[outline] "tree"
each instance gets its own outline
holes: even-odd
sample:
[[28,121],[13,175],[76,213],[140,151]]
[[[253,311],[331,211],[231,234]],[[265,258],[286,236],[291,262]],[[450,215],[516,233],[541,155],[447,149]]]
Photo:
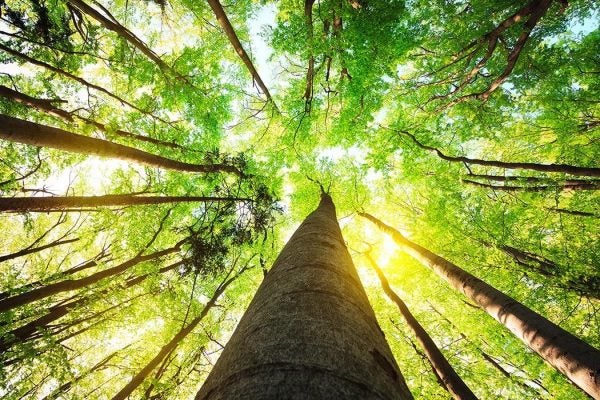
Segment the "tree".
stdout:
[[71,152],[89,154],[126,160],[167,169],[172,169],[181,171],[206,173],[211,172],[225,172],[243,175],[241,171],[234,166],[225,164],[212,164],[206,165],[185,163],[142,151],[134,148],[91,137],[76,134],[60,129],[42,125],[0,114],[0,138],[20,143],[53,148]]
[[447,391],[456,399],[478,399],[471,390],[456,372],[429,335],[423,327],[416,319],[402,300],[392,289],[387,279],[368,251],[365,255],[372,267],[376,272],[386,295],[397,305],[400,312],[422,348],[436,376]]
[[[479,398],[536,400],[543,397],[585,400],[586,394],[467,297],[396,247],[393,240],[366,220],[352,217],[360,209],[382,216],[406,237],[476,276],[491,287],[547,319],[593,348],[600,348],[600,317],[598,267],[600,263],[599,104],[597,3],[583,0],[366,1],[362,0],[203,1],[183,0],[122,1],[106,0],[0,0],[0,141],[0,202],[8,212],[0,212],[0,302],[9,309],[0,313],[0,398],[11,400],[50,398],[111,398],[126,388],[130,398],[167,399],[193,398],[205,382],[228,342],[241,317],[250,326],[253,314],[246,310],[263,279],[285,287],[292,274],[282,273],[277,256],[295,229],[316,207],[314,182],[322,182],[335,203],[343,239],[311,237],[348,264],[339,240],[352,250],[369,243],[386,278],[459,375]],[[433,399],[449,397],[396,305],[388,300],[367,260],[350,250],[358,276],[389,347],[371,368],[385,379],[395,359],[414,398]],[[204,315],[203,310],[239,260],[252,260],[251,267],[233,281]],[[319,315],[333,312],[320,291],[312,302]],[[162,257],[129,264],[185,240],[179,249]],[[380,338],[379,330],[369,317],[369,337]],[[266,327],[251,334],[259,344]],[[363,298],[358,284],[352,298]],[[266,284],[260,293],[276,290]]]
[[195,398],[202,399],[239,397],[243,394],[263,398],[280,398],[301,389],[305,396],[317,397],[328,396],[361,399],[371,397],[408,399],[412,397],[389,349],[385,337],[379,328],[346,248],[338,225],[333,200],[323,191],[318,208],[307,217],[288,242],[262,284],[223,353]]
[[499,322],[503,324],[533,350],[561,372],[588,394],[597,398],[600,394],[600,387],[598,373],[598,368],[600,357],[600,351],[513,299],[455,265],[449,261],[408,240],[398,231],[369,214],[360,212],[360,215],[368,219],[393,238],[395,242],[413,257],[431,268],[442,278],[455,288],[463,293]]

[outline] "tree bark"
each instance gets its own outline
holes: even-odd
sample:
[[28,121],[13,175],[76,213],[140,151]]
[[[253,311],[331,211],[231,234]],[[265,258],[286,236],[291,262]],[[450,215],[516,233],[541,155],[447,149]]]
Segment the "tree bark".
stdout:
[[180,250],[183,240],[173,247],[151,253],[147,255],[138,255],[125,262],[110,268],[95,273],[87,277],[76,279],[68,279],[31,290],[31,291],[16,295],[0,300],[0,313],[5,312],[20,306],[60,293],[76,290],[95,283],[103,279],[120,274],[129,268],[146,261],[154,260],[167,255],[175,253]]
[[514,299],[460,268],[449,261],[408,240],[400,232],[371,215],[366,213],[358,213],[369,220],[390,236],[406,252],[420,262],[429,267],[452,286],[476,303],[491,316],[501,323],[535,352],[593,398],[600,398],[600,351],[548,320]]
[[460,156],[448,156],[438,149],[421,143],[412,133],[404,130],[393,130],[408,137],[419,147],[425,150],[435,153],[438,157],[447,161],[467,164],[471,164],[509,169],[514,169],[533,170],[543,172],[549,172],[562,173],[579,176],[587,176],[600,177],[600,168],[588,167],[583,167],[564,164],[544,164],[524,162],[506,162],[491,160],[476,159]]
[[263,281],[212,371],[196,396],[197,400],[245,398],[260,399],[304,398],[319,399],[412,399],[411,395],[398,368],[372,310],[346,247],[336,218],[335,207],[329,195],[323,193],[319,207],[305,219],[284,248]]
[[451,365],[424,328],[416,319],[412,314],[404,302],[393,290],[383,272],[369,253],[366,253],[366,257],[372,267],[376,272],[385,293],[397,306],[401,314],[423,350],[428,360],[435,372],[443,388],[449,392],[454,399],[461,400],[469,399],[472,400],[477,400],[476,396],[461,378]]
[[219,172],[233,173],[239,176],[244,174],[233,166],[225,164],[192,164],[174,160],[108,141],[76,134],[57,128],[42,125],[0,114],[0,139],[37,146],[53,148],[70,152],[125,160],[166,169],[188,172],[210,173]]
[[199,315],[195,318],[186,326],[181,328],[179,332],[165,345],[161,348],[157,355],[151,360],[135,375],[131,379],[113,398],[112,400],[125,400],[137,388],[168,354],[175,350],[180,343],[190,334],[209,312],[216,303],[218,299],[226,289],[239,275],[238,274],[227,279],[220,284],[209,301],[206,304]]
[[225,197],[197,196],[142,196],[131,194],[117,194],[115,195],[89,196],[65,196],[37,197],[10,197],[8,198],[0,197],[0,212],[37,212],[60,211],[89,207],[131,206],[140,205],[187,202],[232,202],[241,201],[250,202],[254,200],[247,198]]
[[233,47],[248,69],[250,73],[269,101],[273,101],[269,91],[254,66],[248,55],[244,49],[222,6],[218,0],[207,0],[217,19]]
[[94,126],[99,130],[108,134],[111,133],[121,137],[137,140],[160,146],[164,146],[170,148],[182,150],[186,150],[184,147],[176,143],[153,138],[152,137],[136,134],[118,129],[113,131],[108,129],[106,125],[91,119],[80,116],[74,113],[63,110],[53,104],[63,100],[36,98],[14,90],[0,84],[0,96],[33,108],[37,110],[61,119],[67,122],[73,122],[76,118],[87,124]]

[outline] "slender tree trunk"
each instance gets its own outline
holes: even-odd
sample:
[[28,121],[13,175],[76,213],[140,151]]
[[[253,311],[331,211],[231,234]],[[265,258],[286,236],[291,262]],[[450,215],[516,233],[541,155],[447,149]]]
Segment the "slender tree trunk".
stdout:
[[383,272],[369,253],[367,253],[366,257],[372,267],[376,272],[386,295],[395,303],[408,326],[415,336],[441,383],[444,389],[450,393],[454,399],[461,400],[469,399],[472,400],[477,400],[476,396],[461,378],[454,369],[421,324],[417,321],[401,298],[394,292]]
[[471,164],[509,169],[533,170],[543,172],[551,172],[562,173],[579,176],[587,176],[600,177],[600,168],[588,167],[582,167],[564,164],[544,164],[524,162],[506,162],[490,160],[474,159],[461,156],[455,157],[446,155],[436,148],[425,145],[418,141],[412,133],[402,130],[393,130],[396,132],[408,137],[419,147],[425,150],[435,153],[438,157],[447,161],[467,164]]
[[506,185],[496,185],[463,178],[461,182],[476,186],[477,186],[495,190],[515,192],[513,191],[532,192],[537,192],[551,190],[600,190],[600,184],[596,182],[588,182],[582,181],[579,183],[562,183],[543,185],[522,186]]
[[31,291],[16,295],[0,300],[0,313],[10,310],[59,293],[76,290],[98,282],[103,279],[117,275],[138,264],[146,261],[155,260],[167,255],[175,253],[179,251],[183,241],[181,241],[173,247],[155,252],[147,255],[138,255],[127,261],[116,266],[95,273],[87,277],[76,279],[68,279],[31,290]]
[[142,109],[107,90],[100,86],[91,83],[80,77],[44,62],[33,58],[10,48],[0,43],[0,50],[2,50],[13,56],[30,63],[41,67],[77,82],[89,88],[103,93],[125,105],[143,114],[151,117],[168,124],[170,122],[155,116],[148,111]]
[[322,399],[408,399],[412,398],[376,319],[346,247],[336,218],[335,207],[329,195],[323,193],[319,207],[307,217],[288,242],[261,284],[255,296],[206,381],[196,396],[198,400],[246,398],[263,399],[301,398]]
[[125,349],[120,349],[110,354],[97,363],[85,372],[80,374],[73,379],[63,384],[57,388],[48,395],[41,400],[53,400],[63,395],[70,390],[72,386],[84,378],[97,371],[104,368],[112,358],[113,358],[120,352]]
[[63,278],[93,267],[97,265],[99,261],[105,258],[110,256],[110,254],[106,254],[102,252],[94,258],[70,268],[64,271],[57,272],[43,279],[28,283],[13,290],[7,291],[0,293],[0,300],[7,297],[13,292],[20,293],[32,290],[34,288],[39,287],[46,283],[50,282],[59,278]]
[[238,274],[227,279],[220,284],[209,301],[206,304],[199,315],[195,318],[186,326],[181,328],[179,332],[165,345],[161,348],[157,355],[151,360],[135,375],[131,379],[113,398],[113,400],[125,400],[148,376],[161,362],[166,356],[176,349],[181,342],[190,334],[209,312],[216,303],[218,299],[226,289],[239,275]]
[[[42,251],[46,249],[58,246],[65,244],[72,243],[81,240],[78,238],[72,238],[74,239],[58,240],[48,244],[32,248],[24,249],[13,253],[0,256],[0,262],[2,262]],[[2,200],[0,199],[0,205]]]
[[241,176],[242,172],[233,166],[225,164],[191,164],[170,159],[133,148],[104,140],[76,134],[57,128],[42,125],[0,114],[0,139],[37,146],[53,148],[70,152],[125,160],[166,169],[190,172],[208,173],[221,172],[233,173]]
[[600,351],[586,343],[507,295],[465,271],[449,261],[408,240],[400,232],[371,215],[366,213],[359,214],[372,222],[393,238],[398,245],[411,256],[430,268],[453,287],[468,297],[494,318],[501,323],[534,351],[592,397],[600,398]]
[[222,6],[218,0],[207,0],[217,19],[227,36],[230,42],[238,55],[242,60],[246,66],[253,78],[256,82],[269,101],[273,101],[268,89],[262,80],[245,50],[244,49]]
[[[38,330],[46,328],[53,322],[68,314],[72,310],[76,309],[88,303],[93,297],[102,296],[108,294],[112,289],[108,288],[97,293],[55,306],[51,307],[47,313],[26,324],[7,333],[0,342],[0,354],[4,353],[13,345],[17,343],[21,343],[35,339],[35,335]],[[130,288],[142,282],[150,276],[150,273],[129,279],[125,283],[124,288]],[[157,273],[163,273],[174,269],[184,264],[187,260],[183,260],[161,268]],[[106,310],[94,315],[94,317],[107,311]]]
[[152,50],[140,39],[128,29],[119,23],[109,14],[107,10],[100,6],[102,8],[102,12],[89,5],[81,0],[68,0],[68,3],[80,10],[82,12],[88,15],[101,24],[103,27],[116,33],[122,38],[138,49],[142,53],[151,60],[165,73],[170,74],[176,77],[183,78],[174,70],[169,66]]
[[[539,255],[522,250],[516,248],[508,245],[496,245],[497,248],[509,256],[520,266],[528,270],[536,272],[547,277],[552,277],[557,279],[556,286],[560,287],[578,294],[582,296],[600,299],[600,274],[596,275],[572,274],[562,268],[553,261]],[[485,245],[491,245],[488,243],[484,242]]]
[[248,198],[224,197],[196,196],[142,196],[131,194],[119,194],[115,195],[89,196],[65,196],[37,197],[12,197],[6,198],[0,197],[0,212],[34,212],[63,211],[80,208],[91,207],[129,206],[155,204],[189,202],[232,202],[241,201],[250,202],[253,200]]
[[73,122],[75,118],[95,127],[101,131],[106,133],[114,134],[121,137],[132,139],[170,148],[182,150],[186,150],[185,147],[173,142],[164,141],[147,136],[131,133],[120,129],[114,130],[110,130],[103,124],[94,120],[80,116],[74,113],[63,110],[55,106],[54,103],[65,101],[58,99],[47,99],[35,98],[20,92],[16,91],[5,86],[0,85],[0,96],[33,108],[37,110],[61,119],[67,122]]

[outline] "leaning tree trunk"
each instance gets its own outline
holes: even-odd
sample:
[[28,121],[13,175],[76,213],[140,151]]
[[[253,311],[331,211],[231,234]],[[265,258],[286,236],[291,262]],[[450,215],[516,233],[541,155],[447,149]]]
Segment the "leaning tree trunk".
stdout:
[[434,153],[440,158],[447,161],[459,163],[467,165],[478,165],[490,167],[494,167],[508,169],[529,170],[552,173],[562,173],[579,176],[600,177],[600,168],[592,167],[583,167],[564,164],[544,164],[528,162],[506,162],[494,160],[487,160],[464,157],[465,156],[451,156],[447,155],[437,148],[426,145],[420,142],[413,133],[403,130],[394,130],[395,132],[406,136],[412,140],[412,142],[420,148]]
[[67,279],[40,287],[24,293],[19,294],[0,300],[0,313],[5,312],[20,306],[60,293],[76,290],[98,282],[103,279],[117,275],[136,265],[147,261],[156,260],[162,257],[178,252],[185,239],[170,248],[158,251],[145,255],[138,255],[127,261],[115,266],[95,273],[86,277],[75,279]]
[[408,399],[412,398],[372,310],[346,247],[336,218],[335,207],[329,195],[323,193],[319,207],[307,217],[286,245],[265,278],[216,364],[196,396],[197,400],[246,398],[255,399],[309,398],[314,399]]
[[241,171],[233,166],[225,164],[192,164],[174,160],[108,141],[91,137],[75,134],[61,129],[38,124],[4,115],[0,115],[0,139],[37,146],[53,148],[70,152],[125,160],[171,170],[206,173],[215,172],[227,172],[242,175]]
[[0,84],[0,96],[21,104],[28,106],[52,116],[59,118],[72,124],[76,118],[95,127],[108,135],[113,134],[122,137],[150,143],[159,146],[164,146],[170,148],[182,150],[189,150],[179,144],[129,132],[120,129],[112,130],[108,128],[105,124],[96,121],[79,115],[74,112],[68,112],[55,106],[54,103],[66,101],[59,99],[50,99],[36,98],[4,86]]
[[457,373],[421,324],[417,321],[404,302],[393,290],[383,272],[369,253],[366,256],[373,269],[376,271],[382,287],[387,296],[396,304],[401,314],[405,320],[410,330],[412,331],[423,350],[428,360],[444,389],[450,393],[454,399],[461,400],[467,399],[474,400],[478,400],[475,395]]
[[400,232],[371,215],[366,213],[359,213],[392,237],[395,242],[410,255],[431,269],[456,289],[468,297],[494,318],[501,323],[540,356],[592,397],[600,399],[600,351],[581,340],[522,304],[447,260],[408,240]]
[[253,200],[249,198],[198,196],[143,196],[132,194],[111,194],[113,195],[91,196],[47,196],[41,197],[37,196],[33,197],[0,197],[0,212],[39,212],[79,210],[86,207],[95,208],[99,207],[122,206],[128,206],[171,203],[192,202],[252,202]]
[[235,281],[239,274],[237,274],[232,277],[227,277],[217,288],[198,316],[192,320],[189,324],[181,328],[178,332],[168,343],[164,345],[154,357],[135,375],[131,379],[111,400],[126,400],[131,394],[166,357],[176,349],[179,345],[198,325],[215,305],[219,298],[230,284]]
[[261,78],[241,43],[222,6],[218,0],[207,0],[217,19],[235,50],[238,55],[244,63],[255,81],[258,85],[269,101],[273,101],[268,89]]

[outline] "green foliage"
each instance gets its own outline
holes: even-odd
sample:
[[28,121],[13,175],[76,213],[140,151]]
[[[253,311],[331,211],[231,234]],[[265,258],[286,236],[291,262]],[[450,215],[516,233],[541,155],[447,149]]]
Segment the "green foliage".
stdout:
[[[75,304],[68,312],[1,350],[0,396],[7,399],[44,398],[60,387],[60,399],[111,398],[185,326],[201,312],[223,279],[240,274],[202,321],[135,390],[131,398],[188,398],[196,393],[273,261],[295,228],[318,204],[320,184],[332,194],[345,238],[380,323],[413,394],[419,399],[448,398],[413,343],[413,339],[360,253],[370,244],[391,284],[479,398],[536,399],[577,399],[586,397],[489,316],[469,305],[430,271],[400,252],[355,214],[358,210],[372,213],[427,248],[447,258],[595,346],[600,346],[600,236],[598,191],[567,187],[576,178],[597,186],[598,177],[448,161],[449,157],[599,168],[599,146],[598,5],[584,0],[553,1],[531,30],[510,72],[504,76],[511,54],[528,28],[526,15],[503,31],[488,57],[490,31],[532,2],[522,1],[323,0],[305,10],[305,1],[240,1],[222,4],[241,42],[272,95],[274,102],[266,102],[205,1],[101,1],[108,13],[162,59],[176,73],[168,73],[129,42],[68,3],[56,0],[0,0],[0,44],[62,70],[60,74],[0,50],[0,84],[50,104],[73,118],[0,96],[0,113],[121,144],[189,164],[225,164],[241,170],[241,175],[174,171],[0,140],[0,195],[5,196],[84,196],[134,193],[140,196],[210,196],[232,200],[110,207],[42,213],[0,214],[0,257],[73,238],[78,240],[0,262],[0,299],[58,281],[87,277],[143,255],[180,245],[172,254],[133,265],[123,272],[74,291],[61,292],[0,314],[0,345],[12,339],[16,329],[45,316],[61,304]],[[107,92],[76,82],[69,74],[83,79]],[[483,95],[499,77],[498,87]]]

